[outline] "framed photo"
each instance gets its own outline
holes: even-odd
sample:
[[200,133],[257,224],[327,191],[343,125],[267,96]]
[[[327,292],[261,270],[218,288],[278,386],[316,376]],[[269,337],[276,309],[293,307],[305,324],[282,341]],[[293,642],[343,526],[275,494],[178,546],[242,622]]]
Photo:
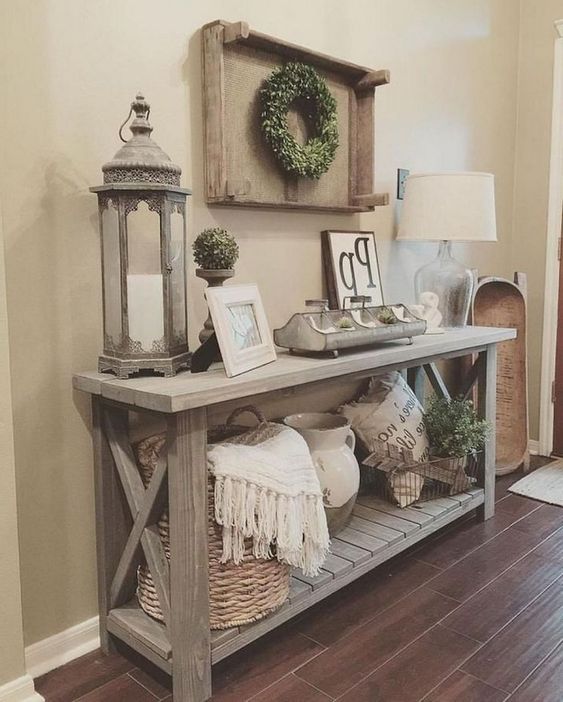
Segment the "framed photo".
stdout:
[[205,293],[217,337],[227,376],[232,377],[276,360],[276,352],[258,288],[255,284],[208,288]]
[[371,305],[384,305],[376,245],[374,232],[368,231],[327,230],[322,232],[322,244],[323,264],[330,306],[333,309],[343,309],[345,298],[353,296],[371,296]]

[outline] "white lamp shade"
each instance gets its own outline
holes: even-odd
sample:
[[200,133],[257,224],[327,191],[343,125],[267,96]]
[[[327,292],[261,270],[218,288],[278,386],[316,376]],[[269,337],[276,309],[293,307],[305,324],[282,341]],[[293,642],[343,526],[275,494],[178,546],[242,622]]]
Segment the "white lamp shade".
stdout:
[[497,241],[494,190],[494,175],[487,173],[469,172],[425,173],[410,175],[406,180],[404,200],[397,239],[408,240],[488,241]]

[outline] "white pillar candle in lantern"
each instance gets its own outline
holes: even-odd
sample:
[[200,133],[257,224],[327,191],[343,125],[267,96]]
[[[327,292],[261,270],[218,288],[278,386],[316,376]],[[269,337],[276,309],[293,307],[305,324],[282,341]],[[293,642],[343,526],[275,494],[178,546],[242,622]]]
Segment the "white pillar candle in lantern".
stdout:
[[139,341],[143,349],[150,350],[156,342],[164,337],[164,327],[162,298],[163,294],[162,275],[158,274],[129,274],[127,278],[128,296],[128,320],[130,337]]

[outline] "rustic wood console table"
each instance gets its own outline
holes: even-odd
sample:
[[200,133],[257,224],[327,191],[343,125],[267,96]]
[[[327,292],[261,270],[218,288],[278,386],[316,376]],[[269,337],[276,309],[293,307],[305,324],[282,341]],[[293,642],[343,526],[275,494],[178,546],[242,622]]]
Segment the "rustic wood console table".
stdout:
[[[301,393],[395,369],[409,369],[412,382],[423,369],[439,395],[448,392],[434,364],[437,360],[475,354],[476,360],[468,374],[464,388],[466,396],[477,381],[479,414],[494,422],[496,389],[496,344],[516,337],[515,330],[470,327],[416,338],[413,344],[391,343],[377,349],[341,355],[338,359],[318,359],[280,354],[276,362],[233,379],[226,378],[221,366],[199,376],[184,372],[171,380],[153,377],[124,380],[93,372],[74,375],[74,388],[92,394],[96,495],[100,627],[103,650],[110,650],[114,637],[124,642],[172,676],[175,702],[201,702],[211,697],[211,666],[215,663],[472,509],[484,520],[494,513],[494,436],[490,437],[485,452],[485,469],[478,487],[450,498],[442,498],[403,510],[371,497],[360,498],[349,526],[333,541],[332,552],[319,577],[308,578],[298,571],[293,574],[289,600],[276,613],[253,625],[210,633],[208,595],[206,430],[208,411],[259,395],[257,402],[294,392]],[[129,418],[132,411],[164,418],[168,429],[168,447],[146,491],[137,470],[129,438]],[[135,604],[136,568],[143,553],[153,574],[166,624],[153,621]],[[168,564],[155,525],[168,498],[172,557]]]

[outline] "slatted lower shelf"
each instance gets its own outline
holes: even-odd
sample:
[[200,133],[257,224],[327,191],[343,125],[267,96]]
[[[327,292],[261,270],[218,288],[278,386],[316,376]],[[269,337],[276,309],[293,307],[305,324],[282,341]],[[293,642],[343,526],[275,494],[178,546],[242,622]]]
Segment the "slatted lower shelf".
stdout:
[[[305,576],[299,571],[292,573],[289,600],[275,613],[255,624],[223,631],[213,631],[211,636],[213,664],[226,657],[368,572],[372,569],[471,510],[484,503],[483,489],[473,489],[459,495],[441,498],[404,509],[397,508],[377,498],[369,496],[360,497],[348,525],[333,541],[330,555],[319,575],[313,578]],[[125,606],[111,611],[107,623],[107,630],[170,674],[172,666],[172,651],[165,627],[147,616],[134,601]]]

